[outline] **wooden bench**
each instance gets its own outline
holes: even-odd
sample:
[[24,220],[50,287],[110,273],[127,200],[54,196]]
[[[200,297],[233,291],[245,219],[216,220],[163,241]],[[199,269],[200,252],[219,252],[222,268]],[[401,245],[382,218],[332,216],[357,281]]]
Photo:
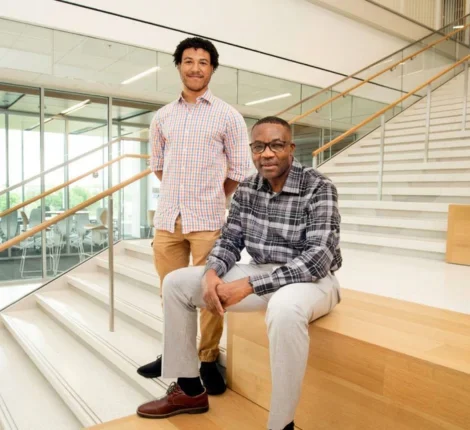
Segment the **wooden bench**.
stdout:
[[[301,398],[296,417],[296,425],[303,430],[318,429],[405,430],[470,429],[470,316],[411,303],[343,289],[343,300],[331,314],[313,323],[309,329],[311,340],[309,359]],[[248,314],[229,314],[227,373],[230,388],[263,408],[269,409],[271,386],[268,346],[263,312]]]

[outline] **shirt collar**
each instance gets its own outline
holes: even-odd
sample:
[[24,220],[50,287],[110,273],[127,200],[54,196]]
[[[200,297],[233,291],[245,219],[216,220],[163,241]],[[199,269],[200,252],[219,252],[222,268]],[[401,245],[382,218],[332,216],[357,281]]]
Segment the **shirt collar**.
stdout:
[[[208,88],[205,93],[198,97],[197,98],[197,102],[201,101],[199,100],[204,100],[210,104],[212,104],[213,103],[215,98],[209,88]],[[181,93],[178,99],[178,102],[186,102],[184,98],[183,97],[182,93]]]
[[[300,195],[300,186],[303,167],[298,161],[294,158],[292,165],[289,172],[288,176],[281,192],[286,193],[295,194]],[[266,190],[270,190],[270,186],[267,180],[263,179],[258,173],[258,179],[257,190],[260,190],[264,187]]]

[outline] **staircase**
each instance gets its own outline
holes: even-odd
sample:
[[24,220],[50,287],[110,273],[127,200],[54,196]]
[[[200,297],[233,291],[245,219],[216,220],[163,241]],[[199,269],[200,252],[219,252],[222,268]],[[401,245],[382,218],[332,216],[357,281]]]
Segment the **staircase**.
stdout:
[[383,195],[380,201],[377,196],[378,170],[380,147],[380,130],[376,130],[321,166],[319,170],[331,178],[338,188],[342,218],[342,248],[349,248],[371,250],[378,252],[417,256],[443,260],[446,247],[447,213],[449,203],[470,204],[470,117],[467,116],[467,131],[462,131],[463,76],[459,75],[432,93],[429,151],[429,162],[424,162],[424,145],[426,97],[386,123],[384,155]]
[[136,369],[161,353],[161,337],[162,311],[158,287],[159,283],[151,259],[150,241],[120,242],[115,248],[115,296],[116,310],[115,333],[108,332],[108,274],[106,254],[103,253],[79,266],[68,274],[58,278],[1,314],[3,326],[0,330],[0,426],[3,430],[58,430],[79,429],[133,414],[139,404],[164,394],[168,381],[148,380],[137,375]]

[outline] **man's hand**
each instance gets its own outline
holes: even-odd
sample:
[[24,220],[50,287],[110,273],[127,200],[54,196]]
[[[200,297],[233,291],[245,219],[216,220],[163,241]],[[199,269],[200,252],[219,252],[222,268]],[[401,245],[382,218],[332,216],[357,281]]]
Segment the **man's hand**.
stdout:
[[250,278],[246,277],[233,282],[228,283],[224,283],[218,284],[216,288],[217,294],[224,309],[225,309],[238,303],[242,300],[249,295],[253,293],[253,287],[248,283],[249,279]]
[[224,316],[224,310],[219,299],[217,292],[217,286],[224,283],[218,276],[214,269],[209,269],[205,274],[202,279],[203,299],[206,304],[206,307],[212,314]]

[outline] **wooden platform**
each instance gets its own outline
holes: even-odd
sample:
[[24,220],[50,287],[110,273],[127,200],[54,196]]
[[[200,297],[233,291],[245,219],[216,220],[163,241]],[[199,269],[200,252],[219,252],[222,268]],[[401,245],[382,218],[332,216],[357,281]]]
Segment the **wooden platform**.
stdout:
[[447,237],[446,260],[449,263],[468,265],[470,265],[470,205],[449,205]]
[[[304,381],[302,398],[296,415],[296,425],[303,430],[323,429],[404,430],[470,429],[470,316],[349,290],[343,290],[343,301],[333,312],[310,326],[311,345],[307,372]],[[229,314],[228,377],[230,387],[236,392],[268,410],[271,390],[268,345],[263,312],[248,314]]]
[[148,419],[144,419],[134,415],[129,417],[95,426],[89,428],[89,430],[218,430],[222,429],[227,430],[265,430],[268,417],[268,412],[264,409],[247,400],[241,396],[229,390],[221,396],[210,396],[210,409],[208,413],[197,415],[181,415],[162,420]]

